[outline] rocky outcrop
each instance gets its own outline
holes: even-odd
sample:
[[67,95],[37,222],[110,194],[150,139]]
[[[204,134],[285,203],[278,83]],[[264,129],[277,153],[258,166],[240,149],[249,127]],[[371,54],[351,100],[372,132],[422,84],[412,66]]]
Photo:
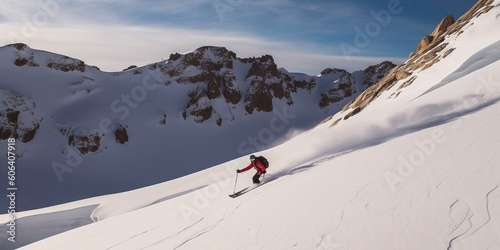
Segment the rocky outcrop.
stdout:
[[[480,15],[489,11],[492,7],[491,5],[494,0],[479,0],[471,9],[455,21],[452,15],[446,16],[436,27],[431,34],[425,37],[417,47],[417,52],[412,54],[408,61],[403,64],[402,71],[409,72],[420,70],[425,70],[449,55],[453,52],[454,48],[449,48],[447,43],[445,43],[445,37],[453,34],[460,35],[462,28],[471,21],[470,20]],[[408,86],[409,84],[404,85]]]
[[122,70],[122,71],[126,71],[137,68],[137,66],[136,65],[132,65],[128,67]]
[[62,56],[62,57],[51,58],[47,59],[47,67],[64,72],[75,71],[85,72],[86,69],[85,64],[83,61],[76,59],[70,58],[66,56]]
[[450,14],[444,18],[430,35],[425,36],[417,46],[416,54],[418,54],[429,47],[432,43],[442,36],[448,29],[451,25],[455,23],[455,19],[454,19],[453,15]]
[[454,19],[453,15],[450,14],[444,18],[437,26],[434,31],[429,35],[434,38],[439,37],[446,32],[451,25],[455,23],[455,19]]
[[321,76],[332,75],[335,79],[333,83],[332,82],[333,87],[329,88],[325,93],[321,93],[321,97],[319,105],[322,108],[328,107],[331,103],[337,103],[350,97],[357,92],[356,87],[356,82],[352,74],[342,69],[337,69],[327,68],[321,72]]
[[386,61],[381,62],[381,63],[367,67],[363,72],[363,79],[362,84],[368,87],[375,84],[379,81],[393,69],[396,65],[391,62],[387,61]]
[[273,57],[269,55],[265,55],[257,59],[249,60],[251,63],[251,67],[246,76],[245,81],[250,83],[250,87],[245,96],[245,109],[247,113],[251,114],[255,111],[271,112],[273,109],[272,99],[276,96],[271,93],[271,88],[273,88],[277,98],[284,98],[284,91],[280,83],[280,78],[281,74],[278,70],[277,66],[274,61]]
[[129,137],[126,128],[127,127],[121,126],[115,130],[115,140],[117,143],[124,144],[128,142],[129,141]]
[[80,154],[84,155],[87,154],[95,152],[99,149],[102,137],[97,133],[82,133],[78,134],[74,133],[69,135],[68,140],[68,144],[74,147],[79,150]]
[[[352,74],[344,70],[327,68],[321,72],[321,76],[334,75],[335,81],[332,88],[328,89],[326,92],[321,94],[321,99],[319,105],[322,109],[332,104],[337,103],[350,98],[376,83],[388,73],[395,65],[387,60],[379,64],[370,66],[361,72],[355,72],[358,74]],[[361,75],[363,79],[356,79],[356,75]]]
[[224,71],[233,68],[233,62],[236,58],[236,54],[222,47],[205,46],[195,50],[195,51],[181,55],[180,53],[171,54],[166,64],[161,65],[161,71],[173,81],[180,83],[187,83],[185,84],[194,83],[205,82],[208,80],[217,81],[220,76],[219,74],[224,68]]
[[346,119],[353,115],[352,113],[358,113],[367,105],[373,100],[379,96],[381,92],[390,87],[396,80],[395,76],[395,72],[397,72],[397,68],[394,68],[383,78],[376,84],[369,87],[362,93],[356,98],[344,107],[343,112],[351,108],[357,111],[346,115]]
[[13,138],[18,139],[25,143],[27,143],[33,140],[44,118],[39,118],[36,114],[36,104],[28,97],[12,91],[0,89],[0,139],[5,140],[9,138]]
[[[229,105],[236,105],[243,101],[245,110],[249,114],[256,112],[271,112],[273,108],[273,99],[286,99],[289,105],[294,104],[290,93],[295,93],[300,89],[306,89],[310,91],[316,83],[313,78],[307,80],[297,79],[285,72],[281,72],[276,65],[272,56],[266,55],[260,57],[244,58],[238,58],[235,53],[222,47],[215,47],[205,46],[186,54],[172,53],[166,63],[160,66],[162,72],[168,77],[167,84],[175,83],[180,84],[197,84],[196,90],[189,93],[189,101],[183,112],[184,119],[190,116],[196,117],[195,121],[201,123],[214,117],[216,124],[222,124],[221,115],[213,116],[216,112],[212,105],[212,101],[222,98]],[[234,72],[235,63],[248,66],[246,71],[237,78]],[[239,88],[247,84],[248,89],[244,94]]]
[[182,114],[184,119],[187,119],[187,117],[192,116],[194,117],[194,121],[198,123],[202,123],[203,121],[207,120],[212,117],[213,109],[209,98],[208,98],[206,90],[202,87],[197,87],[195,90],[189,93],[190,100]]
[[[291,74],[285,70],[280,70],[271,55],[264,55],[260,57],[244,58],[238,58],[235,53],[224,48],[218,47],[203,47],[183,55],[176,53],[171,55],[164,65],[160,66],[163,73],[169,78],[167,85],[172,83],[183,84],[196,84],[196,89],[188,94],[189,100],[182,114],[183,118],[195,117],[194,121],[200,123],[213,118],[214,122],[220,126],[225,116],[221,116],[211,102],[222,98],[228,105],[238,105],[241,101],[247,114],[252,114],[256,112],[272,112],[274,108],[273,103],[277,100],[284,100],[287,105],[293,105],[294,101],[292,95],[301,91],[306,91],[310,93],[315,89],[319,80],[323,77],[331,79],[331,87],[321,94],[317,101],[319,108],[325,108],[334,103],[338,103],[344,100],[352,98],[358,93],[376,82],[395,65],[387,61],[370,67],[361,72],[362,79],[355,80],[351,73],[341,69],[324,69],[319,77],[303,75]],[[238,69],[239,77],[234,74],[236,64],[244,67],[246,71]],[[241,86],[248,86],[245,92],[241,91]]]
[[229,71],[224,74],[224,75],[222,79],[222,83],[223,95],[226,101],[232,104],[236,104],[240,102],[242,98],[242,96],[241,92],[238,87],[236,82],[236,78],[233,72]]
[[17,44],[11,44],[7,46],[14,47],[16,51],[14,53],[16,57],[15,61],[14,59],[14,64],[19,67],[25,66],[30,67],[37,67],[41,66],[39,64],[35,62],[33,52],[30,51],[29,47],[25,44],[19,43],[15,43]]
[[[423,57],[422,60],[428,62],[436,58],[438,53],[442,51],[446,47],[443,43],[445,36],[458,33],[471,19],[489,11],[494,6],[491,6],[493,0],[479,0],[474,6],[457,20],[455,21],[454,17],[451,14],[445,17],[436,27],[431,34],[425,36],[419,44],[418,44],[416,52],[411,54],[411,59],[415,56],[415,61],[418,61],[418,56]],[[438,61],[438,60],[426,64],[426,68]],[[423,66],[423,63],[416,62],[418,68]]]
[[417,51],[411,54],[409,59],[402,64],[392,69],[387,75],[382,78],[375,84],[367,88],[364,92],[342,108],[345,113],[344,120],[360,112],[383,92],[390,88],[400,81],[404,81],[399,87],[397,91],[390,96],[396,98],[404,88],[411,85],[416,78],[412,76],[412,72],[422,71],[430,67],[452,53],[455,48],[449,48],[447,43],[444,43],[445,37],[452,34],[461,35],[461,30],[471,19],[489,11],[494,6],[491,6],[493,0],[479,0],[472,8],[457,20],[455,21],[453,16],[449,15],[440,22],[431,34],[423,38],[417,47]]
[[161,72],[163,72],[168,79],[167,84],[175,83],[182,84],[197,84],[196,89],[188,93],[189,100],[182,114],[184,119],[190,116],[195,117],[195,122],[200,123],[211,118],[214,112],[211,101],[216,99],[223,98],[229,103],[236,104],[240,102],[242,95],[236,83],[236,79],[233,73],[233,63],[236,59],[236,54],[222,47],[204,46],[192,52],[182,55],[178,53],[171,54],[166,64],[160,66]]
[[64,72],[75,71],[85,72],[86,66],[83,61],[65,56],[59,55],[54,55],[45,59],[39,58],[35,58],[34,52],[25,44],[19,43],[7,45],[16,49],[14,53],[16,58],[13,63],[19,67],[39,67],[44,64],[46,67],[50,68]]

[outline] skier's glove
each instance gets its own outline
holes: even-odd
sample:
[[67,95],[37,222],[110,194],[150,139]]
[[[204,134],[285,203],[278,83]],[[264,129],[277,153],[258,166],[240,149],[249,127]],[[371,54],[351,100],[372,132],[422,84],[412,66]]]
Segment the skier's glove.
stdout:
[[261,172],[264,174],[266,174],[266,171]]
[[237,173],[241,173],[242,171],[238,169],[236,171]]

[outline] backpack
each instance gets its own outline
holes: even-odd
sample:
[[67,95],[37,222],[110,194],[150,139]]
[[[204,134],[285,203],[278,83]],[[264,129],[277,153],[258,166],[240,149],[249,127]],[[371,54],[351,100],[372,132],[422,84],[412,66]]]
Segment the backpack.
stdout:
[[269,167],[269,163],[267,159],[266,158],[262,156],[260,156],[256,157],[257,160],[264,165],[266,169]]

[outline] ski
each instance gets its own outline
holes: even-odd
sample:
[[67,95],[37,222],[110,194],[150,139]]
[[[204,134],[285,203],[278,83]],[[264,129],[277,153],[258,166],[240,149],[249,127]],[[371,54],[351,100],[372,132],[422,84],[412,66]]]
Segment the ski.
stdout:
[[235,198],[240,196],[257,188],[263,184],[264,183],[259,183],[261,184],[255,184],[252,186],[250,186],[239,191],[235,193],[231,194],[228,195],[232,198]]
[[245,191],[251,187],[247,187],[243,189],[232,194],[229,194],[230,197],[234,198],[240,195]]

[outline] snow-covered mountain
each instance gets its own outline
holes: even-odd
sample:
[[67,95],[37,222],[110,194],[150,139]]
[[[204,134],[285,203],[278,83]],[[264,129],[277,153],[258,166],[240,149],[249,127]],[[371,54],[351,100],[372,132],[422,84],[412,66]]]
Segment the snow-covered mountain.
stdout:
[[[405,63],[395,68],[376,84],[313,129],[303,132],[276,146],[257,153],[266,156],[271,163],[264,184],[238,198],[229,198],[227,194],[250,185],[252,174],[247,172],[236,176],[235,170],[248,165],[248,154],[173,180],[125,192],[94,197],[51,207],[17,213],[16,245],[8,241],[9,215],[1,215],[0,247],[7,249],[40,240],[21,249],[374,249],[500,249],[500,155],[496,152],[500,145],[498,133],[500,126],[500,33],[496,32],[500,24],[500,0],[481,0],[466,14],[439,32],[433,33]],[[150,117],[152,106],[142,102],[134,112],[130,111],[131,120]],[[284,112],[267,118],[267,126],[259,127],[260,131],[271,131],[277,121],[286,121]],[[24,113],[41,106],[35,97],[22,99]],[[142,159],[159,153],[149,146],[147,138],[139,142],[144,146]],[[78,117],[71,107],[62,107],[55,117]],[[217,115],[206,120],[216,128],[232,129],[224,120],[219,127]],[[47,118],[35,117],[22,124],[40,123],[40,132]],[[67,102],[73,105],[85,94],[77,91]],[[100,153],[109,157],[120,157],[110,148]],[[95,95],[104,92],[106,88],[100,85],[89,92]],[[78,163],[77,155],[61,152],[68,155],[69,163]],[[264,113],[253,110],[248,116],[235,117],[234,121]],[[193,152],[187,149],[174,148],[178,154]],[[99,165],[95,173],[106,173],[105,166]],[[191,122],[177,126],[199,126],[193,118]],[[83,161],[90,161],[100,154],[92,153]],[[206,105],[213,104],[206,90],[207,98],[203,98]],[[298,109],[299,101],[292,92],[291,97]],[[113,142],[118,138],[107,136],[103,141]],[[124,127],[128,136],[132,138],[131,127]],[[195,116],[188,108],[186,119]],[[334,74],[339,70],[326,70],[324,74]],[[3,93],[14,102],[18,97]],[[134,73],[127,70],[126,76],[133,79]],[[120,85],[111,81],[109,88]],[[166,124],[171,124],[167,111]],[[79,174],[70,172],[63,177]],[[129,141],[123,148],[133,146]],[[236,106],[243,111],[246,106]],[[159,130],[152,125],[149,130]],[[62,105],[56,102],[52,108]],[[38,131],[32,143],[38,139]],[[30,150],[25,154],[36,154]],[[123,165],[138,163],[133,161]]]
[[[270,54],[255,58],[238,58],[235,53],[222,47],[202,47],[185,54],[174,53],[166,60],[141,67],[132,66],[122,72],[104,72],[77,59],[31,48],[24,44],[12,44],[0,48],[0,133],[1,145],[7,146],[7,138],[16,138],[17,172],[19,176],[17,184],[24,187],[17,209],[26,210],[99,195],[125,191],[173,179],[252,152],[268,148],[286,139],[287,135],[311,128],[327,116],[335,113],[344,105],[382,77],[395,65],[387,61],[353,73],[338,69],[325,69],[319,76],[291,73],[278,68]],[[8,201],[2,200],[1,205],[6,206]],[[44,195],[38,192],[43,185]]]

